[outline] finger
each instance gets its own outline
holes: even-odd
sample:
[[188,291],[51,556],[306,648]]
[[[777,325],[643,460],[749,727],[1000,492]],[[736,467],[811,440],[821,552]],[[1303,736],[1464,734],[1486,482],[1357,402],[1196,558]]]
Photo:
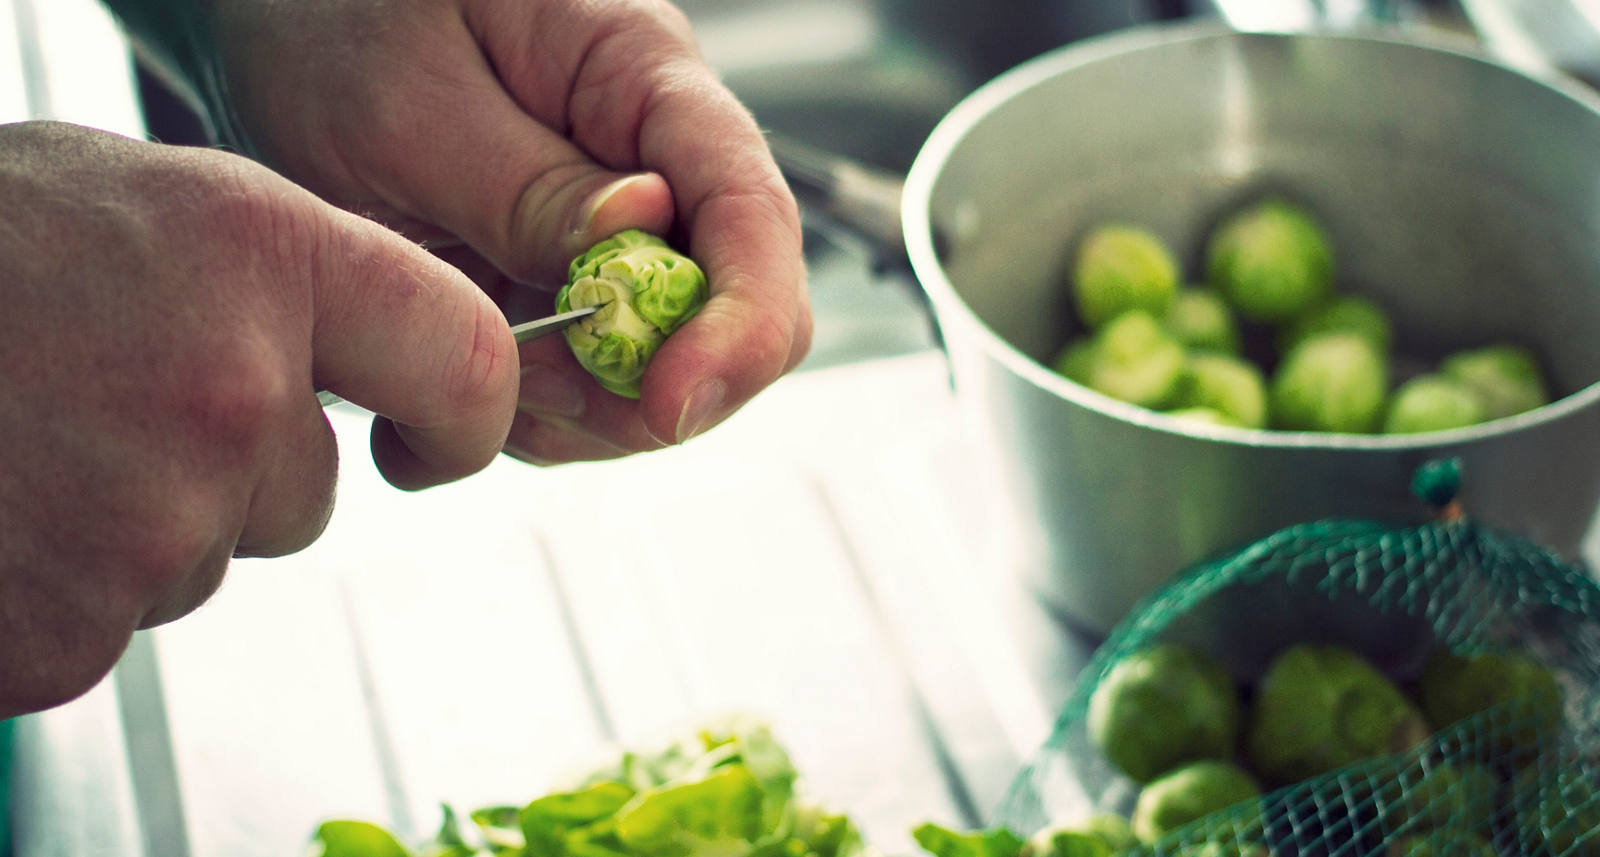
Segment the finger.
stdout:
[[642,420],[639,401],[619,396],[606,390],[575,361],[562,337],[550,336],[521,345],[522,368],[518,404],[519,412],[554,421],[591,436],[611,446],[631,452],[657,449],[665,445],[649,433]]
[[[422,86],[439,86],[438,93],[407,91],[402,101],[378,104],[377,127],[409,129],[421,126],[452,129],[448,134],[407,134],[405,145],[395,146],[392,138],[366,131],[351,138],[371,141],[357,156],[372,165],[372,180],[388,203],[406,215],[435,224],[456,235],[518,281],[552,287],[561,284],[569,261],[593,244],[625,228],[639,228],[659,235],[672,228],[673,197],[663,177],[654,173],[605,169],[560,135],[533,119],[509,96],[468,32],[462,31],[452,77],[423,78]],[[351,121],[370,123],[370,117],[358,116]]]
[[515,407],[518,374],[515,345],[503,316],[486,296],[458,271],[389,230],[355,215],[334,211],[328,247],[316,256],[312,376],[318,385],[382,416],[373,444],[374,459],[385,478],[400,488],[420,488],[465,476],[488,464],[502,447]]
[[539,417],[519,412],[515,419],[505,447],[506,453],[525,462],[540,465],[550,465],[570,462],[607,460],[623,457],[634,452],[601,440],[557,419]]
[[333,509],[338,466],[337,442],[328,419],[314,395],[297,396],[276,435],[277,442],[271,458],[264,463],[233,552],[234,557],[275,557],[297,552],[314,542],[325,529]]

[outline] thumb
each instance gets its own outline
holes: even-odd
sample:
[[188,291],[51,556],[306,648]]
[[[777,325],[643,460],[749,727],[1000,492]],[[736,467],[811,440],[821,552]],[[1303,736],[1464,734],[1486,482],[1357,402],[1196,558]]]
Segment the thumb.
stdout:
[[364,218],[330,208],[335,224],[330,250],[316,255],[314,277],[313,375],[317,385],[380,415],[373,432],[373,456],[383,476],[398,487],[412,489],[449,481],[476,472],[495,458],[508,435],[515,408],[518,383],[518,354],[507,323],[495,305],[463,274],[395,233]]
[[675,202],[664,177],[652,172],[619,172],[599,165],[569,141],[531,117],[491,78],[475,89],[471,96],[417,100],[415,110],[429,110],[428,127],[452,128],[449,134],[413,135],[398,143],[393,139],[365,141],[361,145],[388,147],[365,154],[383,172],[374,178],[387,202],[413,218],[436,225],[460,238],[509,276],[523,283],[553,288],[563,283],[568,263],[591,245],[627,227],[664,235],[672,226]]

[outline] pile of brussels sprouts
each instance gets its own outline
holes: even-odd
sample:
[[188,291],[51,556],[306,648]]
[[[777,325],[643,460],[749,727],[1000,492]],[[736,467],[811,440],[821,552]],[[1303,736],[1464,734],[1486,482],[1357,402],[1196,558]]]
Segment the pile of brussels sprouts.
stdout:
[[[1085,724],[1090,741],[1116,770],[1140,786],[1130,817],[1104,813],[1039,832],[1024,850],[1040,857],[1105,857],[1141,844],[1149,845],[1178,828],[1217,812],[1262,799],[1265,793],[1370,759],[1411,750],[1438,732],[1491,708],[1509,726],[1498,733],[1497,767],[1461,760],[1435,762],[1413,779],[1373,782],[1371,795],[1395,844],[1393,857],[1422,857],[1443,841],[1460,857],[1494,857],[1492,825],[1508,804],[1502,793],[1516,777],[1536,774],[1535,753],[1557,739],[1563,723],[1561,686],[1551,670],[1518,649],[1461,656],[1441,649],[1433,653],[1415,681],[1397,683],[1356,652],[1339,646],[1298,644],[1281,651],[1251,687],[1238,682],[1211,656],[1191,647],[1162,643],[1141,650],[1112,666],[1092,693]],[[1552,827],[1540,809],[1552,801],[1525,801],[1525,817],[1508,820],[1533,837],[1561,837],[1568,826],[1580,834],[1600,827],[1600,794],[1573,804],[1565,790],[1554,806],[1587,806],[1587,816]],[[1260,846],[1239,846],[1227,853],[1261,852]],[[1573,786],[1554,777],[1549,787],[1567,790]],[[1563,842],[1551,840],[1552,853],[1564,853]]]
[[[1347,433],[1414,433],[1458,428],[1530,410],[1549,401],[1548,387],[1536,357],[1522,343],[1493,343],[1448,355],[1427,371],[1395,384],[1392,366],[1393,328],[1384,310],[1368,298],[1335,290],[1333,253],[1326,231],[1305,208],[1272,197],[1234,212],[1207,237],[1203,285],[1185,285],[1176,258],[1155,234],[1131,224],[1104,224],[1086,235],[1077,249],[1070,287],[1077,315],[1087,332],[1067,343],[1052,360],[1052,367],[1067,378],[1115,399],[1187,419],[1244,428]],[[1270,343],[1263,353],[1245,357],[1247,337]]]

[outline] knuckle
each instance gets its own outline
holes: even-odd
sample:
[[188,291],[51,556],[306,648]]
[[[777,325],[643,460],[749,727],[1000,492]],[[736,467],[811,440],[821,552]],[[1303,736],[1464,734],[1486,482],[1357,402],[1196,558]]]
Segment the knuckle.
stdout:
[[151,510],[137,528],[131,528],[122,552],[122,580],[130,603],[141,605],[142,609],[173,592],[190,587],[192,576],[207,565],[219,551],[219,544],[225,537],[222,531],[222,504],[196,490],[169,493],[170,499],[158,509]]
[[443,375],[443,388],[439,403],[441,417],[454,418],[460,414],[480,415],[490,411],[505,410],[508,416],[514,408],[514,391],[517,385],[518,356],[516,346],[502,317],[487,301],[474,301],[470,331],[452,351],[449,364]]
[[242,336],[234,341],[234,348],[218,348],[202,357],[206,365],[195,367],[192,381],[186,384],[175,416],[210,461],[199,462],[231,471],[254,465],[298,392],[285,373],[279,370],[270,348]]

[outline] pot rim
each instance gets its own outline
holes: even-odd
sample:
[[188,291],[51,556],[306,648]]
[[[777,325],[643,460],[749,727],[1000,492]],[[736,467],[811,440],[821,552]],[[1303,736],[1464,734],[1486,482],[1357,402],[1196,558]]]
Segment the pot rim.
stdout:
[[1187,42],[1255,39],[1349,41],[1384,44],[1477,62],[1556,91],[1600,119],[1600,95],[1558,73],[1540,74],[1499,63],[1464,38],[1376,30],[1288,32],[1241,31],[1213,21],[1145,25],[1072,43],[1020,64],[978,88],[956,105],[933,129],[906,174],[900,217],[908,255],[915,277],[928,296],[940,326],[956,325],[977,339],[983,352],[1015,375],[1058,397],[1103,416],[1160,432],[1244,446],[1336,450],[1423,451],[1475,443],[1561,420],[1600,405],[1600,380],[1534,410],[1462,428],[1411,434],[1355,434],[1241,428],[1206,424],[1175,417],[1117,400],[1071,381],[1018,350],[981,320],[958,294],[938,258],[931,213],[933,191],[950,157],[970,131],[997,108],[1023,92],[1069,71],[1113,58]]

